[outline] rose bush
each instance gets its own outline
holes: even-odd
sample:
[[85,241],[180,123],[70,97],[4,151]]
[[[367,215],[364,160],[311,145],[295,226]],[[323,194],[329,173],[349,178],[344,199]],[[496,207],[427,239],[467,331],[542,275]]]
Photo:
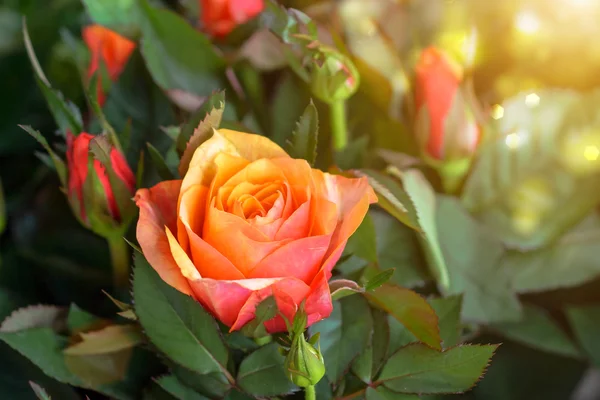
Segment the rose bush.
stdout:
[[[195,151],[184,179],[161,182],[152,188],[138,190],[135,199],[140,209],[137,237],[146,258],[163,280],[180,291],[193,297],[234,332],[254,318],[255,308],[262,300],[273,295],[282,314],[291,321],[300,305],[304,300],[309,325],[328,316],[333,309],[328,284],[331,272],[349,237],[358,227],[376,197],[365,178],[353,179],[321,172],[313,168],[304,160],[290,158],[285,151],[265,137],[228,130],[219,130]],[[279,316],[264,324],[269,332],[286,331],[284,319]]]

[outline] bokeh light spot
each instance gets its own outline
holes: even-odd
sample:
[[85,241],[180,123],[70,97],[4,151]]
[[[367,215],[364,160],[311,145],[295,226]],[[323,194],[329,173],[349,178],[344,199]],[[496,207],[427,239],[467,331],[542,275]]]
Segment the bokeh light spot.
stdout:
[[504,109],[501,105],[497,104],[492,107],[491,115],[494,120],[498,120],[504,117]]

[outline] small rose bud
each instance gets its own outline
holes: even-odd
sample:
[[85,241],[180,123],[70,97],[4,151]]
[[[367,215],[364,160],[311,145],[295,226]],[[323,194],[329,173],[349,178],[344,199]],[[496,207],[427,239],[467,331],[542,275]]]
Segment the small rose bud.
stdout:
[[351,60],[334,49],[329,48],[325,46],[319,46],[315,54],[311,68],[311,79],[310,84],[312,93],[317,97],[323,101],[330,104],[347,99],[355,93],[359,85],[359,74]]
[[[102,62],[106,68],[110,81],[115,82],[123,70],[132,53],[136,47],[135,43],[113,31],[99,25],[91,25],[84,28],[82,32],[83,39],[90,52],[91,56],[86,78],[90,79],[98,70]],[[98,104],[103,105],[105,100],[104,88],[99,75],[97,86]]]
[[462,68],[440,50],[431,46],[423,51],[416,68],[416,96],[415,100],[416,110],[415,131],[416,137],[425,158],[437,162],[455,161],[470,158],[476,149],[480,139],[480,129],[476,123],[475,116],[463,94],[460,87],[462,80]]
[[285,361],[286,371],[290,380],[299,387],[307,387],[315,385],[321,380],[325,373],[325,367],[323,357],[320,351],[311,344],[306,341],[303,334],[300,334],[295,336]]
[[[67,195],[74,211],[85,226],[95,231],[102,231],[111,228],[107,226],[97,226],[98,221],[111,221],[111,225],[119,225],[127,216],[123,215],[123,209],[115,197],[115,190],[128,190],[128,196],[132,197],[135,189],[135,178],[124,157],[120,151],[114,147],[110,147],[109,154],[111,167],[117,181],[121,183],[118,188],[113,187],[116,181],[111,181],[104,165],[93,157],[90,151],[90,142],[94,139],[93,135],[83,132],[76,136],[68,132],[67,141],[68,189]],[[94,176],[90,176],[90,166],[94,166],[91,171]]]
[[205,31],[216,37],[223,37],[227,35],[238,26],[247,22],[261,13],[264,8],[264,0],[200,0],[201,20]]

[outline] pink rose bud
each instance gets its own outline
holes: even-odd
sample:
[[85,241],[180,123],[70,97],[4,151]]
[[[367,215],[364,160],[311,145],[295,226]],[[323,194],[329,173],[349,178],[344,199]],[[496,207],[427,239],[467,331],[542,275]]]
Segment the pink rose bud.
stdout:
[[[93,135],[83,132],[76,136],[69,132],[67,138],[68,189],[68,198],[74,210],[87,227],[95,228],[89,214],[101,212],[108,215],[112,220],[118,224],[124,219],[123,211],[115,197],[115,190],[128,190],[128,195],[133,196],[135,188],[135,178],[122,153],[112,146],[109,154],[111,167],[119,181],[123,183],[123,188],[114,188],[104,165],[96,159],[90,160],[90,142],[94,139]],[[89,176],[90,170],[90,161],[93,166],[92,172],[96,177]],[[90,178],[97,178],[98,184],[94,184],[94,179]]]
[[462,78],[462,68],[438,48],[430,47],[423,51],[416,67],[416,95],[415,102],[417,114],[415,124],[415,133],[423,153],[429,158],[439,161],[449,161],[467,159],[471,156],[477,147],[480,136],[480,129],[477,124],[474,115],[460,89]]

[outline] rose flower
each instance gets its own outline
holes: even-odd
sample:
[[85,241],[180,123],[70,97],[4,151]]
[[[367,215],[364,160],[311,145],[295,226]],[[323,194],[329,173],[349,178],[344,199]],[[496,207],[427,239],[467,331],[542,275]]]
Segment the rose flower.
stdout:
[[[365,178],[354,179],[328,174],[312,168],[305,160],[290,158],[285,151],[265,137],[227,130],[219,130],[195,151],[184,179],[161,182],[152,188],[138,190],[135,199],[140,209],[137,237],[146,258],[164,281],[180,291],[193,297],[233,331],[240,329],[255,317],[256,305],[273,294],[281,314],[291,321],[303,300],[309,325],[329,316],[333,308],[328,285],[331,271],[341,254],[348,238],[358,227],[368,211],[369,204],[377,199]],[[287,330],[284,319],[278,316],[264,324],[270,333]]]
[[205,31],[216,37],[223,37],[227,35],[236,27],[247,22],[261,13],[264,8],[264,0],[200,0],[201,10],[201,19]]

